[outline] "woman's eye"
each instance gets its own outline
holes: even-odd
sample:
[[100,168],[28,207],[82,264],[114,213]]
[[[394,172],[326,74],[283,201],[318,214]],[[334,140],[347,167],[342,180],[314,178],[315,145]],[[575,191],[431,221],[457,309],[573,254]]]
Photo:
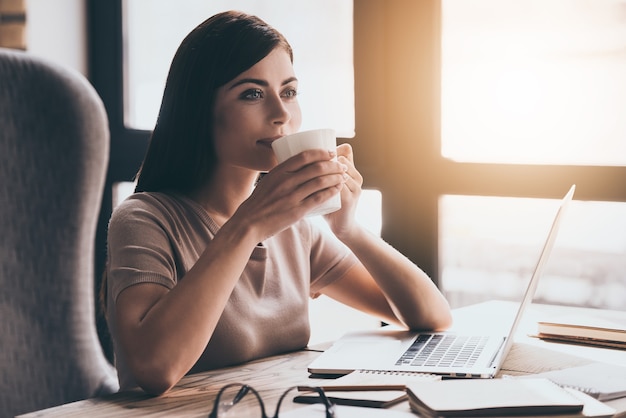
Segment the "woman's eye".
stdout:
[[259,89],[252,89],[243,93],[242,97],[245,99],[250,100],[254,100],[263,98],[263,94],[261,90]]
[[291,89],[287,89],[283,94],[283,97],[290,98],[295,98],[298,94],[297,90],[293,88],[289,88]]

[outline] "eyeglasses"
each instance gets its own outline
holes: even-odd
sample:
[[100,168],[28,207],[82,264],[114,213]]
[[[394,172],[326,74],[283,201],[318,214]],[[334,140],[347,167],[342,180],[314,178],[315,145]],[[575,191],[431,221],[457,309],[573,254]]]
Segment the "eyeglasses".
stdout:
[[[227,417],[229,410],[236,407],[248,393],[252,393],[257,400],[261,415],[261,418],[269,418],[266,412],[265,405],[260,395],[255,389],[248,385],[239,383],[232,383],[221,388],[217,395],[211,412],[208,418],[220,418]],[[270,418],[277,418],[279,413],[282,402],[289,392],[295,389],[307,391],[317,392],[321,401],[325,406],[326,418],[335,418],[334,404],[328,399],[323,389],[319,387],[303,386],[293,386],[283,392],[278,401],[274,415]]]

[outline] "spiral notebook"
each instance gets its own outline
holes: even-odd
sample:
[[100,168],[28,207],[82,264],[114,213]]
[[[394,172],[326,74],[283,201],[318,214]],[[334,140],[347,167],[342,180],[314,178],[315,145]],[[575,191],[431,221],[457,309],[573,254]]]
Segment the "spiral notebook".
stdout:
[[605,363],[596,362],[585,365],[552,371],[526,376],[530,378],[544,377],[560,386],[572,388],[585,393],[601,401],[606,401],[623,397],[626,397],[626,367],[622,367]]
[[[366,370],[356,370],[346,375],[330,381],[321,385],[329,399],[338,405],[348,405],[365,407],[386,408],[394,405],[407,399],[406,389],[408,385],[418,383],[441,380],[441,376],[421,373]],[[319,402],[319,395],[310,393],[302,393],[292,400],[298,403],[314,403]]]
[[338,391],[393,390],[399,390],[404,391],[408,384],[428,381],[441,380],[441,376],[431,374],[411,372],[389,371],[365,370],[356,370],[339,378],[331,380],[327,383],[320,385],[325,391],[329,391],[333,390]]

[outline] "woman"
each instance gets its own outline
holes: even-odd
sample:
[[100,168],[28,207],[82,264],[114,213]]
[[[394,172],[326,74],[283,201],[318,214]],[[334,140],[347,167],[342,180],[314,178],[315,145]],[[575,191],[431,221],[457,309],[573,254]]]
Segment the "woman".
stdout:
[[[308,297],[323,294],[389,322],[415,329],[443,329],[451,323],[448,304],[429,278],[406,258],[355,222],[354,213],[363,180],[354,165],[350,145],[340,145],[335,153],[322,150],[306,151],[278,165],[271,148],[271,141],[300,129],[301,115],[297,99],[298,82],[292,66],[292,49],[283,36],[259,18],[234,11],[215,15],[194,29],[182,42],[172,62],[159,115],[144,162],[138,174],[136,193],[116,208],[109,224],[107,278],[107,316],[113,339],[121,389],[139,386],[149,393],[164,394],[187,373],[225,366],[305,347],[309,339]],[[342,209],[325,217],[334,235],[322,233],[304,218],[308,211],[337,193],[341,193]]]

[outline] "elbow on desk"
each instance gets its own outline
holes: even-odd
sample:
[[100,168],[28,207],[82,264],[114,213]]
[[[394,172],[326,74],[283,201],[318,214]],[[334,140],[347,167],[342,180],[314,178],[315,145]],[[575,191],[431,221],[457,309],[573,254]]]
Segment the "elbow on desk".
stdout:
[[419,311],[411,315],[412,322],[407,323],[410,329],[417,330],[422,330],[443,331],[451,327],[453,322],[453,315],[448,301],[440,293],[438,297],[434,297],[425,304],[424,306],[418,307]]
[[434,319],[433,329],[436,331],[442,331],[447,329],[451,327],[453,323],[453,317],[451,308],[448,301],[442,298],[441,307]]
[[429,315],[416,316],[417,320],[412,322],[410,321],[404,321],[405,326],[412,330],[417,331],[429,330],[430,331],[443,331],[451,327],[453,322],[453,317],[449,309],[446,311],[438,311]]
[[[451,313],[447,312],[449,313],[444,313],[432,319],[432,320],[426,328],[426,329],[434,331],[444,331],[452,326],[453,320]],[[424,329],[424,327],[421,328]]]
[[160,396],[165,394],[169,392],[179,381],[154,381],[142,387],[142,388],[147,394],[155,396]]
[[154,378],[146,378],[141,381],[139,379],[137,380],[138,384],[143,391],[150,395],[159,396],[164,394],[174,387],[178,380],[163,378],[159,378],[158,376]]
[[172,370],[166,369],[162,367],[146,367],[133,372],[137,384],[143,391],[151,395],[158,396],[165,394],[177,384],[183,375]]
[[441,326],[435,328],[434,331],[441,332],[441,331],[445,331],[452,327],[453,323],[452,317],[451,319],[450,317],[449,321],[446,322]]
[[138,348],[125,350],[126,354],[126,364],[136,385],[148,394],[156,396],[164,394],[174,387],[189,371],[193,365],[189,357],[171,352],[167,347],[161,346],[159,347],[154,344],[145,344]]
[[427,319],[429,328],[435,331],[443,331],[451,327],[453,322],[453,318],[452,311],[450,307],[449,303],[443,296],[438,300],[433,302],[428,311]]
[[451,312],[452,311],[448,309],[448,311],[446,312],[438,318],[434,327],[435,332],[436,331],[442,331],[447,329],[451,327],[453,323],[453,317]]

